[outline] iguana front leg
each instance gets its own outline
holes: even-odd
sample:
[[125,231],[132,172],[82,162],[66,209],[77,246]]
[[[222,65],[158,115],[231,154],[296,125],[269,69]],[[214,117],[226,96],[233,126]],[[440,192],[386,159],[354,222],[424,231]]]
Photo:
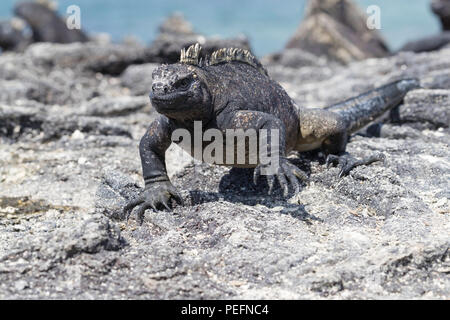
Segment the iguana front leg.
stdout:
[[[249,129],[255,129],[259,140],[262,129],[267,129],[267,146],[259,146],[258,163],[254,171],[254,183],[257,184],[260,175],[265,175],[269,185],[269,194],[272,193],[276,178],[283,190],[283,194],[286,198],[289,192],[289,183],[297,194],[300,190],[299,178],[304,181],[307,180],[307,175],[301,170],[287,160],[286,156],[286,130],[284,125],[281,120],[274,116],[263,112],[244,110],[228,113],[222,113],[217,119],[218,127],[224,131],[227,129],[241,129],[245,131]],[[273,163],[260,164],[260,157],[261,147],[267,147],[267,157],[270,159],[278,159],[279,161],[273,169]],[[273,129],[278,133],[278,141],[275,140]],[[277,152],[276,157],[275,156],[274,152]]]
[[142,224],[144,216],[145,210],[150,209],[156,210],[159,208],[164,208],[170,210],[169,203],[170,198],[174,198],[177,202],[181,203],[182,199],[175,188],[171,183],[167,175],[165,160],[165,152],[171,144],[171,135],[173,130],[169,119],[164,116],[161,116],[151,124],[145,134],[142,138],[139,147],[143,173],[145,184],[145,188],[136,198],[132,200],[124,207],[123,211],[124,217],[128,218],[135,207],[139,206],[137,213],[138,220]]

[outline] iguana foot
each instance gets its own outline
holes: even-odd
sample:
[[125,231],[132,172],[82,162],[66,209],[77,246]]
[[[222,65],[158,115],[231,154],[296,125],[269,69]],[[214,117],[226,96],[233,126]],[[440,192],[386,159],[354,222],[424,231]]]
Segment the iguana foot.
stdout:
[[128,220],[132,212],[135,207],[139,206],[136,214],[138,219],[139,224],[142,224],[144,219],[144,214],[147,209],[152,209],[156,211],[161,208],[171,211],[170,202],[171,198],[175,199],[179,204],[183,205],[183,201],[180,195],[174,186],[168,181],[164,181],[160,182],[156,182],[150,185],[146,186],[144,190],[135,198],[128,203],[123,210],[123,218],[126,218]]
[[340,155],[335,155],[331,154],[327,156],[326,163],[328,169],[332,165],[336,165],[340,168],[339,177],[340,178],[348,174],[351,170],[357,167],[363,165],[368,165],[374,162],[385,161],[385,155],[381,153],[368,157],[361,159],[357,159],[347,153],[344,153]]
[[267,165],[260,165],[255,168],[254,172],[253,181],[256,186],[260,175],[266,175],[269,188],[268,195],[272,194],[273,189],[275,181],[275,178],[277,178],[281,187],[283,190],[283,196],[287,197],[289,193],[289,182],[294,189],[295,194],[300,192],[300,184],[298,180],[299,179],[305,182],[308,180],[307,174],[297,167],[291,163],[285,158],[280,158],[280,165],[276,173],[270,174],[266,174],[263,172],[271,172],[266,170],[271,166]]

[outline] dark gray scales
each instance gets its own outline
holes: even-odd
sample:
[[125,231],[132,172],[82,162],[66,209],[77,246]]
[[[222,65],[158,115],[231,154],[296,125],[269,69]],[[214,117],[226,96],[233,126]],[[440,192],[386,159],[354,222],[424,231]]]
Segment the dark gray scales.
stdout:
[[[306,151],[321,149],[328,155],[327,164],[340,164],[342,176],[356,166],[382,160],[382,155],[360,160],[352,159],[345,151],[349,135],[400,103],[409,90],[419,87],[419,82],[415,79],[399,80],[339,104],[323,109],[310,109],[297,106],[281,86],[270,78],[261,63],[246,50],[236,49],[220,49],[205,60],[199,59],[201,48],[198,44],[181,52],[180,63],[160,66],[153,74],[153,84],[150,96],[152,104],[160,116],[149,127],[140,144],[140,150],[145,188],[142,192],[124,208],[124,214],[127,218],[136,206],[139,221],[143,221],[145,209],[170,209],[170,199],[173,198],[181,204],[182,200],[168,178],[165,163],[165,152],[172,142],[171,135],[175,129],[187,129],[193,137],[194,129],[194,121],[202,121],[203,132],[211,128],[220,130],[225,135],[226,129],[254,129],[258,133],[262,129],[267,129],[269,146],[277,142],[278,146],[279,166],[274,174],[266,175],[270,194],[277,179],[285,197],[289,194],[289,186],[297,194],[300,190],[299,180],[306,181],[308,175],[285,158],[290,151]],[[245,167],[254,167],[254,182],[258,183],[262,171],[266,165],[259,163],[255,164],[245,163]],[[269,129],[277,129],[279,133],[278,141],[273,141]]]

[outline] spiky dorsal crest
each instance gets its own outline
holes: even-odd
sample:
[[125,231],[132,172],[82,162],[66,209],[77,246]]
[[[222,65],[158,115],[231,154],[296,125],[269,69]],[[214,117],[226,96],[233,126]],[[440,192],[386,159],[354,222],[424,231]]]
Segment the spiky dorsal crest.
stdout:
[[[213,52],[211,56],[207,59],[205,65],[210,66],[217,65],[223,63],[227,63],[235,61],[245,63],[252,66],[265,75],[268,75],[267,71],[262,65],[257,58],[252,55],[248,50],[237,48],[223,48]],[[201,47],[197,42],[197,44],[190,46],[187,50],[182,48],[180,58],[180,63],[198,66],[202,66],[203,62],[200,58]]]
[[180,63],[192,65],[199,65],[199,61],[200,53],[201,49],[202,49],[199,43],[195,43],[197,44],[191,46],[186,50],[184,47],[181,51],[180,58]]
[[212,53],[211,57],[209,58],[208,65],[214,65],[236,61],[242,62],[252,66],[265,75],[269,75],[265,69],[256,57],[251,54],[248,50],[237,48],[222,48]]

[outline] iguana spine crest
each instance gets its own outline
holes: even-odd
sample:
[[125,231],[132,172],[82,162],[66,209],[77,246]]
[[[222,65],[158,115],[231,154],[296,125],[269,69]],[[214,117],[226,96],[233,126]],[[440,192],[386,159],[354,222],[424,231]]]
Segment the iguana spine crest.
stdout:
[[202,49],[199,43],[195,43],[197,44],[191,46],[186,50],[184,47],[181,51],[180,58],[180,63],[184,64],[193,65],[199,65],[199,61],[200,53],[201,49]]
[[[209,66],[217,65],[223,63],[227,63],[235,61],[244,63],[250,65],[255,68],[263,74],[267,76],[267,72],[265,69],[255,56],[250,53],[250,51],[238,48],[223,48],[213,52],[210,57],[207,58],[205,64]],[[197,42],[197,44],[190,46],[187,50],[182,48],[180,58],[180,63],[192,65],[201,67],[203,63],[200,57],[201,47]]]

